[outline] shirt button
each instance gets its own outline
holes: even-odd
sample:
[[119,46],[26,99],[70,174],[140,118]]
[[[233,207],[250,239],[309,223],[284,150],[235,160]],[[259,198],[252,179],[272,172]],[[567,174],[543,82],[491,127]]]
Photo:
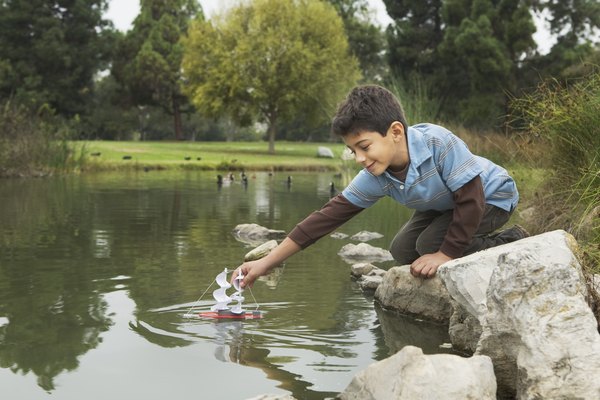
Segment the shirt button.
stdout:
[[403,190],[401,189],[404,189],[404,185],[401,185],[400,184],[399,189]]

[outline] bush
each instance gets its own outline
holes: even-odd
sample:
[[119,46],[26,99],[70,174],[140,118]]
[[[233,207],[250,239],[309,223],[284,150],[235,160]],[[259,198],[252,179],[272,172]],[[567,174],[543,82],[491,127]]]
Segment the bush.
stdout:
[[596,266],[599,262],[600,246],[600,73],[596,72],[565,87],[554,81],[543,83],[533,94],[516,101],[514,105],[525,123],[524,127],[535,142],[546,146],[549,150],[547,156],[551,164],[552,173],[544,184],[545,194],[540,199],[543,204],[544,216],[539,223],[542,229],[565,229],[574,234],[589,254],[595,254]]
[[0,176],[8,177],[13,176],[42,176],[80,166],[83,161],[84,148],[75,151],[69,146],[67,141],[70,130],[67,124],[55,118],[50,110],[44,109],[37,113],[33,113],[24,107],[8,101],[0,105]]

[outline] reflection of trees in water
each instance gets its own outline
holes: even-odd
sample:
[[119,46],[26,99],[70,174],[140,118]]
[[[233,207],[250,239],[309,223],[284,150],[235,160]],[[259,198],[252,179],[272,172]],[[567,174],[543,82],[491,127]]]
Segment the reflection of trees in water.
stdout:
[[9,368],[15,373],[35,373],[39,385],[48,392],[54,389],[53,379],[62,372],[75,370],[78,365],[78,357],[97,346],[101,341],[100,334],[108,329],[111,322],[105,315],[106,305],[99,297],[85,291],[79,292],[70,288],[69,292],[44,293],[37,296],[18,297],[18,301],[2,304],[2,312],[9,317],[9,322],[0,328],[0,367]]
[[92,282],[95,277],[93,267],[79,260],[90,256],[92,250],[82,244],[90,239],[88,225],[91,221],[81,224],[79,217],[82,206],[79,198],[68,189],[69,180],[45,180],[3,183],[0,195],[3,200],[0,218],[3,223],[0,229],[0,314],[9,321],[0,328],[0,367],[9,369],[15,373],[34,373],[38,378],[38,384],[48,392],[54,389],[54,378],[63,371],[72,371],[78,367],[78,358],[101,342],[100,334],[109,328],[111,321],[106,315],[106,305],[96,287]]
[[[247,190],[236,184],[218,191],[212,174],[192,174],[187,177],[156,174],[156,181],[147,174],[109,174],[61,180],[25,181],[0,185],[0,222],[0,317],[8,318],[8,323],[0,327],[0,366],[18,372],[37,374],[41,387],[52,391],[54,378],[61,372],[77,369],[79,357],[98,345],[110,324],[101,295],[114,290],[115,282],[109,279],[119,275],[129,276],[127,287],[129,296],[135,303],[137,320],[146,321],[144,311],[176,302],[193,300],[206,281],[225,266],[237,265],[246,251],[230,234],[235,224],[251,222],[274,229],[290,229],[309,212],[319,208],[327,199],[315,195],[313,176],[294,176],[294,190],[290,193],[281,182],[288,175],[260,176],[250,182]],[[343,299],[349,277],[345,272],[340,280],[339,268],[345,266],[328,246],[325,237],[324,244],[294,260],[294,266],[279,283],[287,301],[295,305],[293,318],[288,309],[272,310],[273,320],[279,319],[289,326],[274,326],[275,336],[239,334],[239,340],[222,343],[229,347],[218,350],[233,362],[259,368],[300,399],[323,398],[324,393],[310,391],[310,384],[289,371],[289,360],[268,356],[275,341],[279,347],[316,352],[328,357],[355,358],[353,331],[373,323],[372,306],[363,304],[360,309],[336,300]],[[376,207],[352,226],[373,230],[380,220],[398,223],[393,210]],[[190,343],[185,339],[168,337],[133,323],[132,328],[152,342],[164,347],[184,346]],[[311,269],[311,276],[301,282],[292,280],[300,259]],[[281,294],[263,289],[257,300],[264,303],[280,301]],[[226,338],[237,338],[236,330],[227,332]],[[309,327],[292,332],[289,327]],[[161,322],[152,326],[168,326]]]

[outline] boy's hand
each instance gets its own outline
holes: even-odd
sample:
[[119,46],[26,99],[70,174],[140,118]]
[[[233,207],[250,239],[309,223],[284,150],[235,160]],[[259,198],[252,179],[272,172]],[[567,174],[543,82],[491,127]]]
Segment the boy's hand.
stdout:
[[452,259],[452,258],[439,251],[438,252],[424,255],[420,257],[411,264],[410,270],[412,275],[416,277],[428,278],[432,278],[436,273],[439,266],[444,263]]
[[271,270],[270,265],[263,261],[263,259],[259,259],[254,261],[246,262],[241,265],[234,271],[232,275],[231,282],[233,282],[237,276],[241,273],[245,276],[240,284],[240,288],[252,287],[255,280],[259,277],[267,274]]

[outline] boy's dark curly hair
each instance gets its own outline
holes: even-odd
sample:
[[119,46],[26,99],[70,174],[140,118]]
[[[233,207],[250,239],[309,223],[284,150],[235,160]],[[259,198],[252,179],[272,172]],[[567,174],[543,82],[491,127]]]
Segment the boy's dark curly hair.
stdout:
[[408,126],[401,103],[389,90],[377,85],[363,85],[355,87],[339,105],[335,115],[332,121],[332,132],[337,135],[342,136],[357,134],[364,131],[375,131],[385,136],[391,124],[395,121],[402,123],[406,132]]

